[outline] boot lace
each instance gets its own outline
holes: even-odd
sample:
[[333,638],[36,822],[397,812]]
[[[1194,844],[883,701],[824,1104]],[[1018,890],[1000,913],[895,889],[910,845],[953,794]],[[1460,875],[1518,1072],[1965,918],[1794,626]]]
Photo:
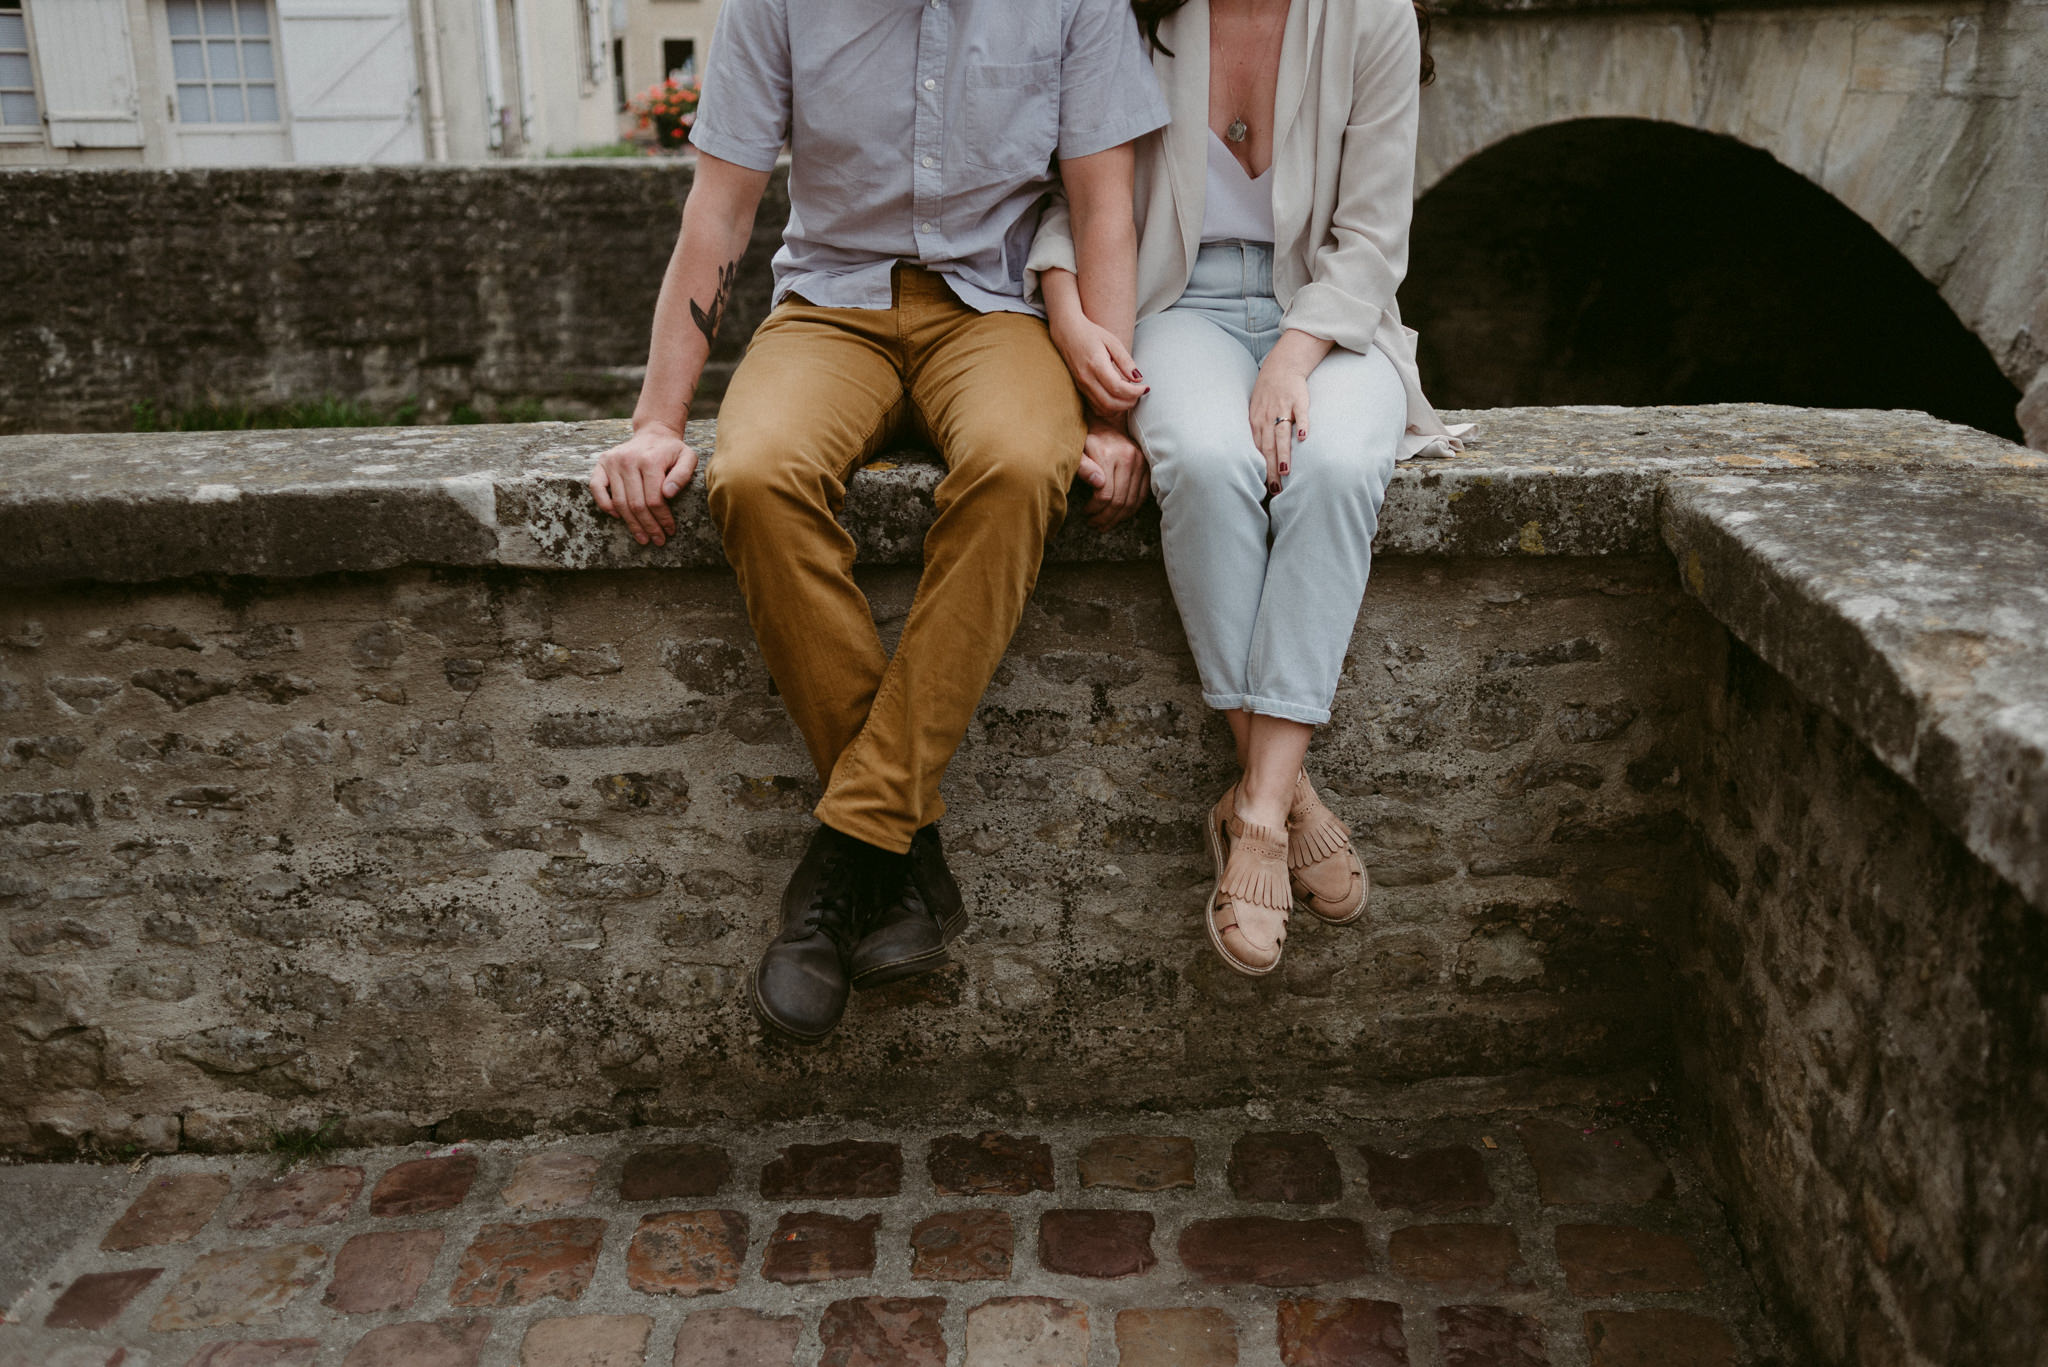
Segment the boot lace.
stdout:
[[863,911],[863,884],[859,862],[852,851],[834,850],[827,857],[817,890],[803,912],[799,927],[803,936],[821,931],[838,943],[845,944],[855,939]]

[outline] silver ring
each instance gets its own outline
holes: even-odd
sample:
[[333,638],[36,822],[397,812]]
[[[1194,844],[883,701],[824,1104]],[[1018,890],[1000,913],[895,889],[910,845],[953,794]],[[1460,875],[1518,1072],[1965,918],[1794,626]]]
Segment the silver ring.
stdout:
[[1285,417],[1279,417],[1275,419],[1275,425],[1285,425],[1289,420]]

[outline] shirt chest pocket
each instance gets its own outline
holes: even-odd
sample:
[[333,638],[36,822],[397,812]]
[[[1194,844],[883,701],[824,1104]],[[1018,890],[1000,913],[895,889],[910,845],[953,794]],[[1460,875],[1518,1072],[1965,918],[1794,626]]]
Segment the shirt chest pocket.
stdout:
[[1055,59],[1017,64],[982,64],[967,68],[963,102],[965,144],[961,154],[969,166],[1006,175],[1033,176],[1045,173],[1057,146],[1059,126],[1059,60]]

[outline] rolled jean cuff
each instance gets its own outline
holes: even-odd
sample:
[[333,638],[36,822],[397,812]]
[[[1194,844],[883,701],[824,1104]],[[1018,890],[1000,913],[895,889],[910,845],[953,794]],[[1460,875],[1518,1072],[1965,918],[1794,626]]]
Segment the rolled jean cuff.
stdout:
[[1320,707],[1246,694],[1239,705],[1251,713],[1312,725],[1321,725],[1330,721],[1331,711],[1326,707]]
[[1329,721],[1331,714],[1329,709],[1241,694],[1226,694],[1203,692],[1202,697],[1205,704],[1215,710],[1228,711],[1245,711],[1311,725],[1322,725]]

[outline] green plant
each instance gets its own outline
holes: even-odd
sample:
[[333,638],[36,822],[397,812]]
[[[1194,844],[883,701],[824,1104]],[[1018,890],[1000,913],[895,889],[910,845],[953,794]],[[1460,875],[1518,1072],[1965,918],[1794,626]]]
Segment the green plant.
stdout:
[[282,1172],[319,1157],[339,1146],[331,1133],[339,1123],[339,1117],[332,1117],[313,1130],[273,1130],[271,1134],[271,1150],[277,1159],[278,1170]]

